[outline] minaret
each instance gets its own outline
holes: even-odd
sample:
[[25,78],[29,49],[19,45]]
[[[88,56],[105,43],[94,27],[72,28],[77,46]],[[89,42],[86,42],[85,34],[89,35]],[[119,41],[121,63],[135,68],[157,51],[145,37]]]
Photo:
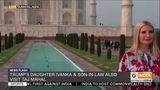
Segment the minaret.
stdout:
[[132,0],[122,0],[122,3],[121,8],[122,6],[121,11],[122,9],[121,14],[121,34],[123,34],[127,36],[132,36],[132,6],[133,8]]
[[96,16],[97,18],[96,13],[96,0],[90,0],[90,13],[91,21],[91,25],[96,25]]
[[4,0],[0,0],[0,13],[1,11],[0,16],[0,24],[4,24]]

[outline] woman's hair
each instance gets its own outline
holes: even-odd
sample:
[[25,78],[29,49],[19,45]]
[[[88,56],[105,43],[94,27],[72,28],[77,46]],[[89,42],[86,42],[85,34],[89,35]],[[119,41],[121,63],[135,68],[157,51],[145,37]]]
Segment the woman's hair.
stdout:
[[154,31],[154,27],[153,26],[150,22],[146,21],[142,21],[142,22],[137,23],[134,29],[133,43],[132,46],[128,51],[130,51],[135,52],[133,51],[137,52],[139,48],[140,45],[139,38],[140,31],[143,26],[150,26],[153,30],[154,38],[153,36],[153,41],[150,46],[149,49],[150,49],[152,54],[157,57],[160,55],[160,51],[157,45],[156,40],[156,32]]

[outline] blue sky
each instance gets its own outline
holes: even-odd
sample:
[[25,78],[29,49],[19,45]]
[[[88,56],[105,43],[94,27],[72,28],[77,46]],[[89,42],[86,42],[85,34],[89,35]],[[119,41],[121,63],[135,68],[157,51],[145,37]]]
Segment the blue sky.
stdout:
[[[134,5],[132,9],[133,11],[132,13],[132,17],[133,25],[138,22],[142,20],[147,20],[153,23],[153,24],[156,28],[160,28],[160,0],[133,0],[133,3]],[[97,24],[101,22],[102,23],[105,25],[115,26],[119,26],[120,25],[121,17],[121,0],[96,0],[97,4]],[[89,0],[87,0],[87,24],[90,24],[89,9]]]

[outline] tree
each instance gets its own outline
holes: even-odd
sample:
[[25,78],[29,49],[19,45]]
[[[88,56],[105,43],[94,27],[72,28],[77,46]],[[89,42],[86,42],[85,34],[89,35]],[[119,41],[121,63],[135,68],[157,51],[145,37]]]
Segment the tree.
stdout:
[[75,35],[75,44],[76,46],[74,47],[78,49],[79,47],[79,38],[77,32]]
[[101,56],[101,42],[100,38],[98,38],[97,43],[97,55],[100,56]]
[[1,31],[0,33],[0,54],[1,52]]
[[111,49],[110,47],[107,51],[107,60],[111,60],[112,52],[111,53]]
[[16,34],[15,37],[15,43],[18,44],[18,34]]
[[80,49],[83,50],[84,50],[84,33],[81,33],[80,44]]
[[13,47],[13,34],[11,32],[9,35],[9,48]]
[[90,54],[94,54],[94,50],[95,52],[94,47],[94,35],[91,35],[90,40]]
[[160,50],[160,30],[157,30],[156,35],[157,35],[156,40],[157,40],[157,44]]
[[125,35],[123,33],[120,37],[120,50],[119,55],[119,59],[120,61],[122,57],[125,52]]
[[22,33],[23,38],[23,42],[25,39],[25,35],[26,34]]
[[5,49],[8,49],[9,45],[8,47],[9,44],[8,43],[8,37],[6,33],[5,36]]
[[64,44],[66,44],[66,38],[67,38],[65,33],[64,36]]
[[86,53],[88,50],[88,36],[86,32],[85,35],[85,39],[84,46]]

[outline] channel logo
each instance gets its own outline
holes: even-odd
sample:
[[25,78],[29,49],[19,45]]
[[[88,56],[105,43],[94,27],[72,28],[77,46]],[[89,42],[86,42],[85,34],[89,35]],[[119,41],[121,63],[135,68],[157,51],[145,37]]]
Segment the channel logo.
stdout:
[[152,82],[152,72],[130,72],[130,78],[131,82]]

